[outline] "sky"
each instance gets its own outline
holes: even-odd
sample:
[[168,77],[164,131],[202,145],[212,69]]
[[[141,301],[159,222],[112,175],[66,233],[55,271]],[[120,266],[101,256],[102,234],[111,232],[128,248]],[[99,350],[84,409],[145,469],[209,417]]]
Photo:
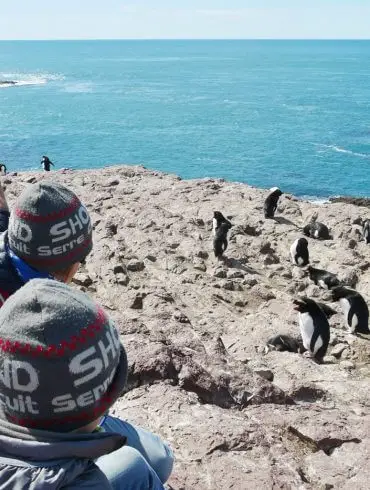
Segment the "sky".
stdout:
[[0,39],[154,39],[370,39],[370,0],[0,0]]

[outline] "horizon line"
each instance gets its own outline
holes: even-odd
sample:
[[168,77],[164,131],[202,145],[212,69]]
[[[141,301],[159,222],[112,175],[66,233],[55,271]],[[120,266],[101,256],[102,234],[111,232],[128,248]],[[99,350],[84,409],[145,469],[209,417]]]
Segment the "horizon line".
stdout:
[[370,41],[370,38],[270,38],[266,37],[256,38],[240,38],[45,38],[29,39],[25,38],[15,39],[0,39],[0,42],[56,42],[71,41],[75,42],[96,41],[139,41],[143,42],[158,41],[286,41],[307,41],[305,42],[314,41],[328,42],[335,41]]

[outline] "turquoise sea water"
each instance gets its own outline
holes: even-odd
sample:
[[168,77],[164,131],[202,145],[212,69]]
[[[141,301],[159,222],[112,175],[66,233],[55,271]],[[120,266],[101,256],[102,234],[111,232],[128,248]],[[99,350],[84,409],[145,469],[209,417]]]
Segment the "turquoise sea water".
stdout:
[[303,196],[322,197],[339,194],[370,196],[370,41],[85,41],[87,42],[0,42],[0,80],[18,80],[19,86],[0,86],[0,161],[6,162],[9,170],[35,169],[44,153],[60,167],[89,168],[118,163],[142,164],[148,167],[176,173],[185,178],[215,176],[263,187],[279,186],[285,191]]

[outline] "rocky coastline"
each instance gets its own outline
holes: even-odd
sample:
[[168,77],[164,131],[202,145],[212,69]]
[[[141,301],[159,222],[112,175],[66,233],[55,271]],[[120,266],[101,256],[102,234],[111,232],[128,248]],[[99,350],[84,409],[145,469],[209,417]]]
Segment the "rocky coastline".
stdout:
[[[12,173],[2,178],[10,206],[26,184],[46,178],[72,187],[88,207],[94,223],[94,250],[74,280],[74,285],[96,298],[116,321],[129,356],[130,368],[128,392],[116,403],[113,413],[156,432],[169,441],[176,455],[175,469],[170,484],[172,490],[265,489],[367,489],[370,476],[370,339],[348,335],[339,305],[330,302],[330,294],[312,283],[303,271],[290,263],[289,246],[300,236],[302,227],[314,213],[330,228],[334,240],[319,241],[308,238],[311,262],[314,266],[329,270],[357,288],[370,303],[370,246],[361,241],[360,220],[370,217],[369,200],[354,201],[348,199],[321,204],[304,201],[286,193],[280,198],[276,219],[264,220],[263,203],[268,191],[218,179],[186,180],[139,166],[122,165],[96,170]],[[325,362],[319,365],[297,353],[264,351],[265,342],[273,335],[286,333],[299,338],[299,329],[292,301],[298,293],[326,303],[339,312],[330,319],[331,339]],[[225,261],[216,261],[212,249],[212,214],[218,209],[233,222]]]

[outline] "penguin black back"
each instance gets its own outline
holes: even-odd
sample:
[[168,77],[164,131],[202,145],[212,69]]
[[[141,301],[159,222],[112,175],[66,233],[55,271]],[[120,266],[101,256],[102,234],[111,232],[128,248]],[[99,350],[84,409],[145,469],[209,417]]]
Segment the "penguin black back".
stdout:
[[311,222],[304,226],[303,229],[303,233],[307,236],[316,239],[320,239],[325,240],[332,239],[328,228],[325,224],[315,221],[311,221]]
[[228,246],[228,242],[227,237],[228,232],[231,227],[232,226],[230,222],[222,222],[218,228],[217,228],[215,233],[215,237],[213,241],[213,246],[215,257],[219,259],[221,258],[223,254],[226,250]]
[[213,218],[213,224],[212,229],[214,236],[216,233],[216,231],[219,226],[223,223],[227,223],[229,226],[230,229],[232,227],[232,223],[227,219],[224,216],[220,211],[214,211]]
[[332,289],[333,300],[339,302],[343,312],[346,324],[351,333],[370,334],[369,323],[369,308],[363,296],[358,292],[350,288],[343,286],[339,286]]
[[270,189],[270,193],[265,200],[264,205],[264,214],[265,218],[273,218],[276,210],[279,198],[283,193],[278,187]]
[[308,242],[306,238],[299,238],[293,243],[290,249],[291,258],[293,263],[301,267],[305,266],[309,263],[309,259]]
[[332,308],[324,303],[318,302],[317,303],[323,311],[328,319],[329,319],[338,312]]
[[317,285],[318,285],[324,289],[331,289],[335,287],[340,285],[340,282],[337,276],[334,274],[324,270],[315,268],[309,265],[307,269],[310,279]]

